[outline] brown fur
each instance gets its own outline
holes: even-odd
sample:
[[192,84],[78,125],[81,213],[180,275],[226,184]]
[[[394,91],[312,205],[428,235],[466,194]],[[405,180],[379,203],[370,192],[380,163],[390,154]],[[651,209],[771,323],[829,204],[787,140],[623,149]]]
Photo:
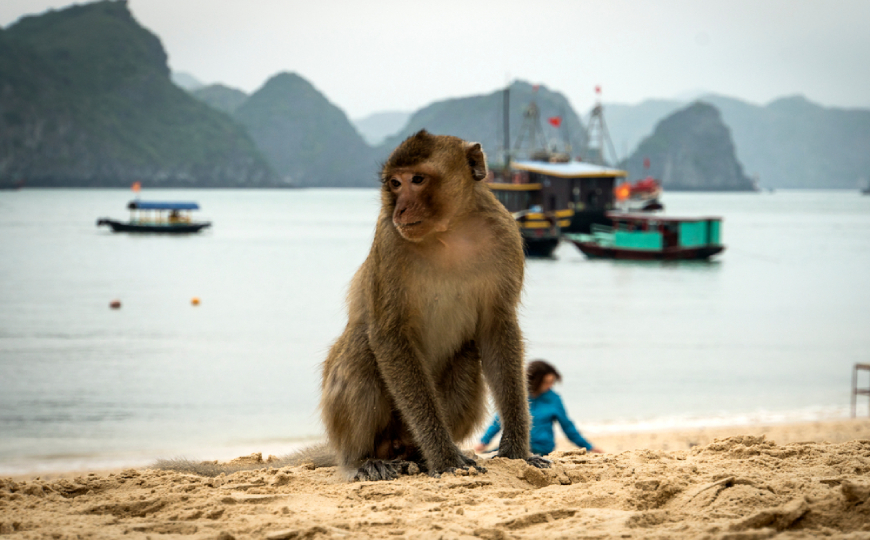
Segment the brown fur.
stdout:
[[[529,458],[529,422],[521,336],[516,314],[522,286],[524,265],[521,238],[513,218],[480,180],[486,176],[485,156],[480,146],[449,136],[434,136],[422,130],[402,143],[383,166],[380,215],[370,253],[352,281],[348,298],[349,322],[323,364],[321,409],[329,440],[340,464],[350,475],[360,479],[391,478],[408,468],[390,461],[415,461],[433,474],[474,465],[474,461],[460,453],[455,442],[468,438],[483,420],[486,379],[505,427],[498,455],[510,458]],[[536,466],[547,466],[539,460],[531,460]]]

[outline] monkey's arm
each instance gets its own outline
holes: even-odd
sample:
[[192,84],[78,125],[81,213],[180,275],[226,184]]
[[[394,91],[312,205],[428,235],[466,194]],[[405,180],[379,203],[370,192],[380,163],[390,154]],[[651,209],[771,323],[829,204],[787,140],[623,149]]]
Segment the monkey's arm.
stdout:
[[[422,356],[413,345],[410,339],[401,332],[386,332],[373,330],[370,335],[371,346],[377,360],[379,369],[399,411],[413,435],[414,440],[422,453],[431,474],[435,474],[475,465],[475,461],[463,455],[452,440],[446,425],[443,412],[438,405],[434,383],[423,366]],[[386,324],[374,326],[382,328],[396,328],[396,326]]]
[[499,446],[498,456],[513,459],[522,459],[539,468],[548,468],[550,461],[536,456],[531,456],[529,444],[530,421],[523,364],[523,347],[520,329],[513,310],[505,309],[495,312],[486,317],[488,324],[483,327],[478,341],[484,375],[488,382],[501,418],[503,433]]
[[499,456],[514,459],[524,459],[530,455],[529,446],[529,434],[530,424],[522,361],[523,349],[519,326],[513,313],[506,311],[502,313],[494,313],[484,318],[488,324],[483,328],[478,339],[478,343],[484,375],[492,392],[496,407],[500,415],[503,433],[499,447]]

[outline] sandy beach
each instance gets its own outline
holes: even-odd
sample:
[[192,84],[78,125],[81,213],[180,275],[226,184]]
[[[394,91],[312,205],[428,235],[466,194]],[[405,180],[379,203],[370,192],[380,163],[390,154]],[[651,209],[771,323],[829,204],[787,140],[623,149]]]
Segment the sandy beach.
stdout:
[[343,482],[332,468],[294,467],[262,469],[209,478],[148,469],[66,474],[53,477],[0,479],[0,536],[12,538],[156,538],[215,539],[370,538],[705,538],[715,539],[803,538],[870,538],[870,418],[796,424],[622,434],[587,434],[606,454],[589,454],[563,441],[552,455],[553,468],[539,471],[521,462],[496,458],[479,460],[487,471],[445,475],[439,479],[417,474],[389,482]]

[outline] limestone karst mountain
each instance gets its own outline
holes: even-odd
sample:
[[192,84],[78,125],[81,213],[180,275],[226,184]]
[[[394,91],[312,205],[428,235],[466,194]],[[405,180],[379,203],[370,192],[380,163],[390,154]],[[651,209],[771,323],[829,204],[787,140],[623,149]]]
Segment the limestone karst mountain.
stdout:
[[0,181],[25,181],[27,186],[128,186],[136,179],[150,186],[204,186],[249,187],[278,185],[279,180],[243,128],[227,116],[208,107],[171,82],[166,54],[158,38],[135,21],[125,1],[101,1],[23,18],[0,33]]
[[[658,123],[652,135],[643,140],[633,154],[620,165],[629,171],[629,179],[642,178],[648,174],[660,180],[664,190],[746,191],[755,189],[752,182],[744,173],[742,167],[737,159],[729,130],[722,121],[719,111],[711,105],[701,102],[697,102],[672,114]],[[649,160],[649,170],[644,167],[645,160]]]
[[314,86],[297,74],[281,73],[274,76],[235,110],[234,116],[248,131],[259,148],[284,180],[299,186],[340,187],[377,186],[377,164],[372,150],[356,131],[343,111],[328,101]]

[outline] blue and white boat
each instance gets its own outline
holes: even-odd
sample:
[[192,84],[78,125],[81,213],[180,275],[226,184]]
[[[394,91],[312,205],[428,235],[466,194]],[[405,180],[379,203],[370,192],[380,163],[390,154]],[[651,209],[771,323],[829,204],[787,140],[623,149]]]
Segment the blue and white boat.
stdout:
[[97,226],[107,225],[115,232],[155,233],[176,234],[196,233],[207,227],[211,226],[211,222],[201,222],[193,221],[190,213],[195,210],[199,210],[199,205],[194,202],[159,202],[134,200],[129,203],[127,207],[131,212],[130,220],[126,222],[119,221],[107,218],[100,218],[97,222]]

